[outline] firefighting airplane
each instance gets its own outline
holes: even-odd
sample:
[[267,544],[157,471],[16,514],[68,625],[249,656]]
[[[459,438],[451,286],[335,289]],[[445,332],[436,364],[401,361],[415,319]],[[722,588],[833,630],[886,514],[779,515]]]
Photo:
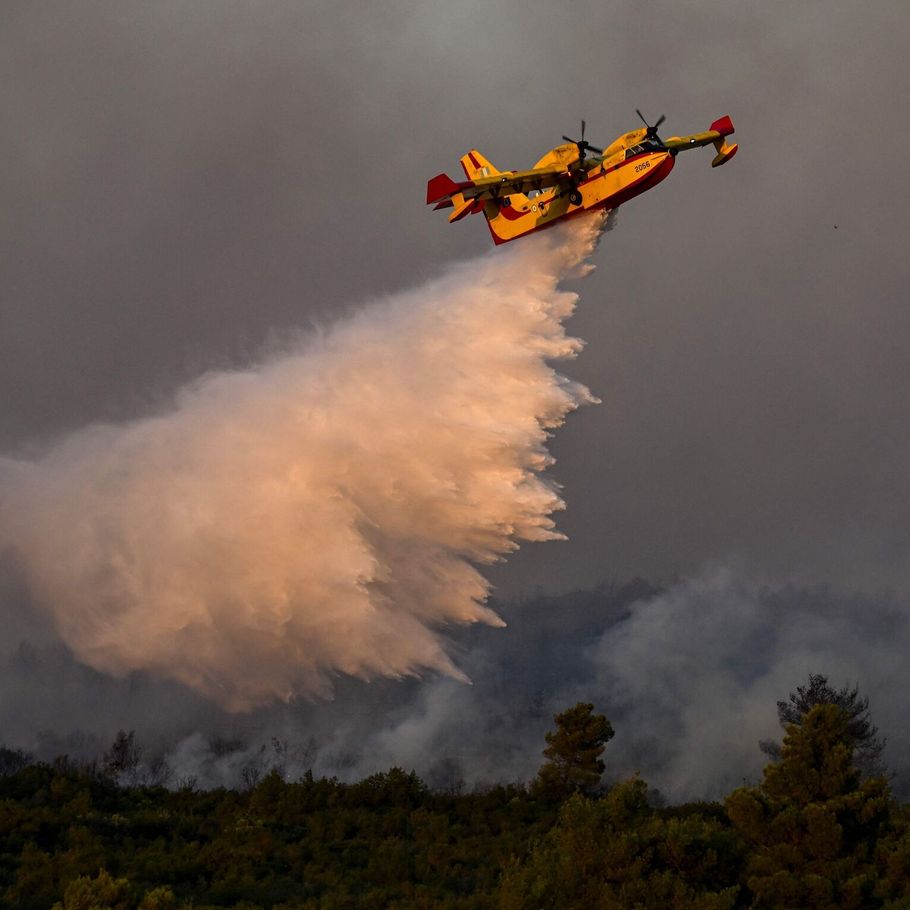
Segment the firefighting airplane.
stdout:
[[635,111],[646,125],[623,135],[602,151],[585,140],[585,120],[581,121],[581,139],[575,140],[563,135],[566,142],[547,153],[531,170],[500,172],[475,149],[460,159],[468,180],[457,183],[445,174],[440,174],[428,181],[427,202],[437,209],[453,207],[449,222],[457,221],[469,214],[484,213],[495,244],[501,244],[549,226],[562,219],[586,212],[612,209],[655,186],[669,174],[680,151],[712,144],[717,149],[711,167],[722,165],[736,154],[739,145],[726,143],[725,137],[735,132],[732,120],[727,115],[712,123],[708,131],[692,135],[661,140],[656,131],[666,117],[661,116],[652,127],[639,111]]

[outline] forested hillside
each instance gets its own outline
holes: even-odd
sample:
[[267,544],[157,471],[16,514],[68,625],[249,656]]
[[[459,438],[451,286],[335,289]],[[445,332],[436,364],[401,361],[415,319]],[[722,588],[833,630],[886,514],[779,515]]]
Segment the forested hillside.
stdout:
[[121,785],[131,737],[122,734],[102,765],[78,766],[63,757],[54,763],[30,763],[23,754],[3,749],[0,783],[0,884],[4,906],[26,910],[159,910],[216,907],[340,910],[344,908],[579,908],[873,908],[910,908],[910,813],[893,799],[886,776],[867,759],[878,743],[864,700],[853,690],[833,690],[818,675],[778,708],[789,722],[760,783],[735,790],[722,802],[669,806],[651,805],[647,783],[639,778],[604,785],[602,755],[614,733],[608,719],[583,702],[556,716],[546,740],[540,772],[532,782],[474,792],[430,790],[415,774],[396,768],[352,784],[306,775],[290,782],[274,771],[245,790],[196,790],[191,781],[176,789]]

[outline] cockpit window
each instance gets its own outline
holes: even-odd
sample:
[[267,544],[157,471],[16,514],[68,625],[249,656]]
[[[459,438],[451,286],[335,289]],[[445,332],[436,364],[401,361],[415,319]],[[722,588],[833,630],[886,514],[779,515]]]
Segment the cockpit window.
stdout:
[[651,138],[647,138],[640,143],[625,150],[625,158],[629,158],[646,151],[663,150],[663,145],[659,140]]

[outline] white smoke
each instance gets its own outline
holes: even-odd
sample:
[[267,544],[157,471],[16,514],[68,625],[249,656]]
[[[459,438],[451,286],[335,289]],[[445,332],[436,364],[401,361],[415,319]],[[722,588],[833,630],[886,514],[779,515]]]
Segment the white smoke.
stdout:
[[605,631],[586,654],[612,717],[622,717],[616,727],[626,726],[624,737],[611,744],[611,769],[618,777],[638,769],[672,799],[720,797],[746,780],[757,781],[769,758],[756,747],[762,739],[782,739],[775,703],[806,682],[810,673],[825,673],[836,687],[855,683],[871,701],[872,717],[890,743],[884,757],[887,764],[907,778],[906,693],[910,672],[906,656],[910,640],[910,615],[905,604],[886,597],[838,596],[824,588],[810,589],[764,585],[729,567],[716,566],[632,607],[629,619]]
[[[321,746],[313,765],[318,774],[356,779],[394,765],[415,769],[432,783],[447,761],[468,784],[532,779],[543,760],[541,751],[555,714],[580,701],[591,702],[611,720],[616,733],[604,752],[607,781],[622,780],[637,772],[672,801],[722,797],[744,781],[757,782],[769,760],[759,747],[761,740],[783,738],[775,706],[813,673],[825,673],[835,687],[856,684],[871,703],[871,715],[887,742],[883,761],[897,776],[893,784],[902,795],[910,792],[910,733],[906,721],[906,692],[910,683],[910,613],[907,602],[883,596],[838,595],[825,588],[810,589],[762,583],[740,568],[714,566],[665,590],[630,599],[629,593],[583,592],[502,607],[506,615],[521,615],[514,627],[472,649],[464,661],[476,684],[469,689],[442,678],[412,689],[409,701],[375,717],[324,725],[316,734]],[[343,764],[338,759],[347,753],[354,757]]]
[[52,616],[59,633],[81,662],[116,676],[140,669],[184,683],[231,710],[247,710],[277,699],[331,692],[333,674],[401,677],[427,670],[465,679],[446,652],[440,630],[446,623],[502,623],[484,603],[489,586],[475,566],[495,562],[524,542],[559,538],[550,514],[564,506],[554,485],[540,475],[552,461],[545,447],[548,434],[592,395],[551,368],[548,361],[573,357],[582,345],[563,330],[577,296],[558,287],[560,280],[583,269],[601,225],[589,218],[454,267],[424,287],[375,303],[278,357],[245,371],[212,373],[182,391],[168,412],[122,425],[92,425],[63,440],[36,461],[0,460],[0,544],[15,546],[34,601]]

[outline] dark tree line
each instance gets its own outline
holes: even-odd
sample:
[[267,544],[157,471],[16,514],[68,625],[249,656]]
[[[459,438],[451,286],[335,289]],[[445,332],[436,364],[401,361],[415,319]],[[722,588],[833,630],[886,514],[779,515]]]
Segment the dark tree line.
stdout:
[[779,705],[785,737],[758,786],[738,788],[722,802],[654,807],[643,779],[604,785],[602,755],[614,733],[609,721],[586,702],[555,716],[538,775],[530,785],[497,786],[480,792],[433,791],[414,773],[395,768],[352,784],[307,775],[290,782],[274,769],[243,790],[200,791],[188,783],[170,788],[130,781],[142,758],[134,733],[121,731],[99,764],[79,767],[63,759],[51,764],[34,763],[18,750],[0,749],[0,903],[16,910],[195,910],[214,908],[297,910],[468,908],[580,910],[731,910],[745,907],[814,910],[910,909],[910,812],[893,799],[886,777],[863,766],[864,747],[880,742],[865,701],[855,688],[835,690],[817,674]]

